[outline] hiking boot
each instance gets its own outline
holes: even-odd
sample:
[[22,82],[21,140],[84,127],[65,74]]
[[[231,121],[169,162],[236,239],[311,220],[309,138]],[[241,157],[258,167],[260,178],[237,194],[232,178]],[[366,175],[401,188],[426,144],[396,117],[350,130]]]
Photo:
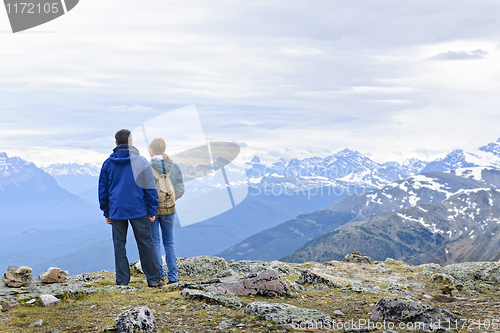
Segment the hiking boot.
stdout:
[[148,284],[148,287],[155,288],[160,288],[164,286],[165,286],[165,282],[161,280],[157,283],[152,284]]

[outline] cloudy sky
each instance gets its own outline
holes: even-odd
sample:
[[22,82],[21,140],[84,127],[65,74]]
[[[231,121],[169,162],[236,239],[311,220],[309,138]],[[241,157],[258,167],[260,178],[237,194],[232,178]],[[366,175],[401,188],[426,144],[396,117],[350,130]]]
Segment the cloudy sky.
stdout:
[[347,147],[369,156],[377,162],[393,160],[401,162],[408,158],[435,159],[456,148],[474,152],[478,147],[500,138],[500,1],[365,0],[353,1],[240,0],[178,1],[82,0],[71,12],[51,22],[21,33],[12,34],[6,12],[0,8],[0,151],[32,161],[41,167],[53,163],[75,162],[101,163],[113,148],[113,134],[120,128],[134,128],[154,117],[185,106],[195,104],[207,140],[236,142],[243,147],[242,156],[249,158],[256,154],[269,161],[279,158],[326,156]]

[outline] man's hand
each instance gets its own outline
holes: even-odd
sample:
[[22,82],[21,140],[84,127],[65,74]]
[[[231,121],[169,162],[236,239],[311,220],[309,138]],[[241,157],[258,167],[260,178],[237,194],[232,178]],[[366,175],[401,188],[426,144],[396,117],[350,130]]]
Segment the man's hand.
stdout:
[[106,223],[111,225],[112,223],[111,224],[111,219],[108,217],[104,218],[106,219]]
[[155,216],[153,216],[149,215],[149,220],[151,223],[155,221]]

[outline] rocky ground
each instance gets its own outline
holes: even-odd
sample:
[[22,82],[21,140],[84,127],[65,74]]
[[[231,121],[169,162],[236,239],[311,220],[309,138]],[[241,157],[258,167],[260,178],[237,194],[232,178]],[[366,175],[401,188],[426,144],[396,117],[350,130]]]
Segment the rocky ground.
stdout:
[[[147,287],[144,276],[140,271],[140,262],[133,265],[132,281],[128,287],[114,286],[114,272],[102,272],[68,277],[64,282],[45,284],[35,277],[24,287],[8,287],[0,281],[0,332],[81,332],[124,331],[123,318],[127,317],[127,310],[135,311],[135,307],[141,307],[142,315],[146,314],[157,332],[287,332],[291,331],[328,332],[500,332],[500,262],[457,264],[443,267],[433,264],[414,266],[390,259],[382,262],[369,262],[368,258],[355,254],[346,258],[348,262],[337,262],[291,264],[279,262],[229,261],[215,257],[178,258],[180,282],[159,289]],[[41,295],[52,295],[56,304],[44,306],[50,298]]]

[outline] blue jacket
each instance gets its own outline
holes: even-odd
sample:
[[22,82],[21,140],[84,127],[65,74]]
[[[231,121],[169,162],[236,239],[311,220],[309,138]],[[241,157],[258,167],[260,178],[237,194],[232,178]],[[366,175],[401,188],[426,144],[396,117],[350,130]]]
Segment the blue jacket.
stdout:
[[161,159],[153,158],[150,162],[152,168],[160,174],[166,173],[172,170],[169,177],[174,188],[175,194],[175,198],[176,200],[182,197],[185,191],[183,180],[182,173],[178,165],[172,162],[165,162]]
[[114,148],[114,152],[104,163],[101,169],[99,180],[99,203],[104,216],[114,220],[126,220],[139,218],[148,215],[155,216],[158,208],[158,197],[155,182],[151,168],[148,162],[139,152],[134,146],[123,144]]

